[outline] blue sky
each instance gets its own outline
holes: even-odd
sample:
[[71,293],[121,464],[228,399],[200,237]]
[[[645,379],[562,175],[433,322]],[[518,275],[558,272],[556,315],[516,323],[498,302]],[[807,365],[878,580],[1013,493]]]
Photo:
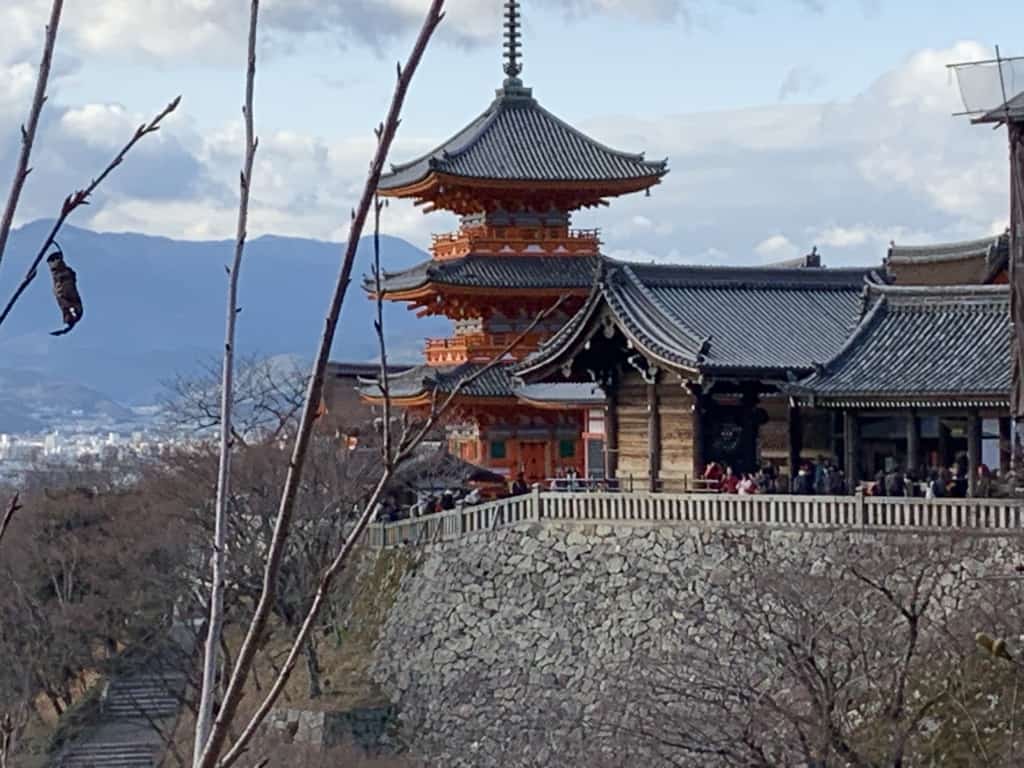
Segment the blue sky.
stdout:
[[[1024,29],[1024,3],[902,0],[525,0],[525,80],[546,107],[600,139],[624,149],[669,157],[672,173],[651,198],[631,198],[579,219],[581,225],[603,227],[608,252],[639,259],[752,263],[795,255],[817,244],[830,263],[878,261],[891,238],[907,243],[981,236],[1006,225],[1005,152],[999,135],[950,117],[957,100],[943,64],[990,52],[993,42],[1016,54],[1004,31]],[[43,145],[22,219],[47,214],[67,189],[81,183],[138,120],[181,91],[184,106],[163,137],[130,160],[138,166],[133,179],[112,185],[79,225],[195,238],[230,235],[241,140],[242,36],[246,3],[241,0],[96,0],[89,4],[69,4]],[[383,113],[392,83],[394,61],[405,56],[423,0],[265,0],[256,114],[262,144],[255,178],[253,231],[341,238],[372,146],[370,131]],[[486,106],[500,80],[499,0],[451,0],[445,26],[417,76],[393,160],[406,158],[457,130]],[[6,0],[0,14],[0,182],[8,176],[46,10],[46,0]],[[423,246],[431,232],[448,229],[452,220],[395,206],[385,226]]]

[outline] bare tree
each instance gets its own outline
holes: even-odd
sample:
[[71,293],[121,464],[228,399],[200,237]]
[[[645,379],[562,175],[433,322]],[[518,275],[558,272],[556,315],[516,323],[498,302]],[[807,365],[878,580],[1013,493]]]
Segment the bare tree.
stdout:
[[21,146],[11,186],[0,222],[0,265],[2,262],[8,239],[24,185],[31,171],[30,164],[31,155],[42,110],[47,98],[47,88],[63,5],[63,0],[53,0],[48,23],[46,27],[43,50],[28,118],[21,130]]
[[229,273],[221,392],[219,462],[214,518],[214,530],[212,552],[212,580],[209,605],[209,620],[204,652],[201,692],[195,732],[194,763],[198,765],[211,730],[215,697],[218,648],[221,644],[224,606],[225,548],[227,537],[227,506],[230,493],[231,459],[234,447],[232,412],[234,393],[234,353],[236,320],[238,313],[238,283],[247,232],[248,211],[253,168],[257,142],[254,132],[253,108],[256,64],[256,47],[259,0],[251,0],[250,9],[244,113],[245,141],[243,168],[240,177],[240,196],[234,257]]
[[[201,748],[201,757],[195,764],[196,768],[212,768],[217,764],[228,765],[239,757],[270,707],[262,707],[227,755],[222,754],[272,608],[305,460],[312,436],[314,420],[321,401],[325,371],[355,260],[356,250],[391,145],[398,128],[402,106],[413,76],[432,36],[443,17],[443,0],[433,0],[406,66],[398,66],[398,80],[387,118],[377,129],[378,145],[358,206],[353,214],[344,257],[327,314],[324,330],[308,385],[307,394],[291,458],[274,530],[274,537],[267,555],[263,586],[253,619],[238,655],[221,707],[208,738]],[[338,553],[342,564],[347,557],[356,538],[350,538]],[[369,521],[366,517],[353,533],[358,538]],[[321,589],[314,600],[313,612],[319,609]],[[300,634],[308,633],[307,624],[311,626],[313,619],[304,624]],[[270,705],[281,691],[275,685]],[[289,671],[295,664],[290,656],[285,668]],[[323,578],[329,583],[330,575]]]
[[[231,430],[233,444],[237,449],[273,441],[294,434],[305,396],[306,374],[293,361],[274,358],[236,357],[232,399]],[[168,383],[161,414],[164,424],[173,431],[203,438],[219,430],[222,420],[220,405],[223,385],[220,361],[207,364],[197,375],[181,375]]]
[[[962,598],[941,594],[941,584],[959,580],[959,563],[969,548],[935,541],[892,544],[836,542],[823,552],[777,544],[755,537],[737,537],[728,548],[729,579],[713,579],[691,604],[672,607],[692,629],[672,654],[645,658],[618,677],[609,699],[629,705],[607,704],[598,728],[628,749],[643,749],[652,765],[721,766],[831,765],[898,768],[910,764],[946,764],[936,730],[959,719],[953,711],[958,692],[970,687],[966,671],[975,652],[964,630],[985,601],[966,584]],[[981,711],[974,700],[960,714],[955,741],[974,740],[963,723]]]
[[180,519],[151,504],[136,488],[126,488],[122,478],[132,467],[106,471],[50,470],[30,475],[23,495],[33,511],[32,517],[16,519],[9,529],[6,554],[0,565],[0,580],[6,586],[0,594],[0,740],[9,757],[19,752],[21,735],[33,720],[40,724],[44,710],[59,717],[89,689],[97,675],[104,675],[121,660],[124,649],[159,647],[170,623],[173,597],[187,588],[179,564],[187,553]]

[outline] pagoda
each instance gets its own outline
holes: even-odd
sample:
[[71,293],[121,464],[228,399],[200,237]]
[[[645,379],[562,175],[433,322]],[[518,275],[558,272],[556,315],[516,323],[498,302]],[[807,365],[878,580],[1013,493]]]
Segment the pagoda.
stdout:
[[[560,469],[574,468],[582,477],[587,470],[586,454],[604,449],[586,444],[587,407],[601,408],[604,398],[597,389],[571,384],[544,388],[516,387],[510,368],[562,327],[584,303],[600,270],[600,232],[571,228],[573,211],[607,205],[609,198],[650,189],[667,173],[667,161],[647,161],[644,156],[616,151],[592,139],[542,108],[522,80],[519,0],[505,3],[504,82],[485,111],[449,140],[412,162],[396,165],[379,180],[379,195],[411,199],[426,212],[447,209],[462,218],[457,232],[434,236],[429,260],[407,270],[382,275],[381,291],[386,299],[405,302],[421,316],[442,315],[452,319],[455,332],[448,338],[426,340],[426,363],[390,380],[391,402],[400,407],[423,408],[500,355],[503,361],[460,391],[446,422],[449,449],[461,458],[512,476],[522,471],[529,482],[550,477]],[[510,351],[504,352],[542,314],[557,306]],[[381,399],[376,385],[367,382],[362,395],[372,402]],[[375,281],[367,278],[363,287],[375,297]],[[604,461],[594,461],[596,473]]]

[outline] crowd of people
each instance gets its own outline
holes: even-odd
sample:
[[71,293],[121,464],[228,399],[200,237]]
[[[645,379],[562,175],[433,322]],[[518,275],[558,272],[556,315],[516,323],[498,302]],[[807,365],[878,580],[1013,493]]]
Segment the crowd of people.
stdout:
[[882,496],[922,496],[926,498],[965,498],[969,495],[978,498],[992,497],[996,490],[996,479],[988,466],[983,463],[978,466],[975,486],[973,494],[969,494],[969,481],[967,467],[961,463],[955,463],[949,467],[933,467],[919,477],[914,473],[894,467],[887,471],[879,471],[868,490],[871,495]]
[[[792,478],[780,473],[772,462],[765,462],[754,472],[736,472],[730,465],[712,461],[704,470],[702,487],[705,491],[741,495],[770,494],[819,495],[845,495],[857,489],[849,486],[844,472],[833,459],[820,456],[817,460],[803,462]],[[935,467],[917,474],[904,470],[892,461],[886,469],[877,472],[872,482],[860,484],[865,495],[891,497],[962,498],[969,496],[969,484],[965,462],[957,462],[947,468]],[[381,521],[392,522],[453,510],[461,506],[471,506],[484,500],[479,489],[454,489],[436,493],[421,494],[416,502],[402,508],[394,496],[389,496],[382,505]],[[602,483],[593,487],[581,477],[575,468],[558,469],[549,483],[550,490],[570,491],[618,489]],[[985,498],[996,494],[1000,482],[984,463],[978,467],[973,497]],[[508,487],[509,496],[520,496],[532,492],[523,472],[518,472]]]
[[815,462],[804,463],[790,483],[788,478],[780,475],[777,468],[770,462],[763,463],[756,472],[736,473],[731,466],[717,462],[710,462],[703,475],[706,490],[743,495],[789,493],[804,495],[838,495],[846,493],[848,489],[843,471],[835,466],[831,460],[822,458]]
[[482,500],[481,491],[475,488],[470,490],[462,489],[452,489],[437,493],[429,493],[421,494],[415,502],[404,507],[400,504],[394,495],[388,495],[382,504],[379,519],[383,522],[396,522],[412,518],[416,518],[453,510],[460,506],[470,506],[478,503]]
[[[791,479],[781,476],[772,464],[766,463],[753,473],[736,473],[731,466],[716,462],[709,463],[703,475],[705,490],[742,495],[786,493],[797,495],[845,495],[857,489],[850,487],[844,472],[831,458],[819,457],[817,461],[802,463],[797,472]],[[969,480],[965,463],[957,462],[947,468],[933,467],[919,475],[902,469],[891,461],[887,469],[878,471],[872,481],[861,485],[865,495],[892,497],[964,498],[969,495]],[[994,495],[1000,483],[986,464],[977,467],[977,475],[973,497],[983,498]]]

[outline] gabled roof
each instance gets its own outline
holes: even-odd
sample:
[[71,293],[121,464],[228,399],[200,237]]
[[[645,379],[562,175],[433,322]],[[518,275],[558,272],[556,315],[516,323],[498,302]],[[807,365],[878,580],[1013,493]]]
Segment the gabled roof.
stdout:
[[[475,288],[532,289],[573,289],[586,290],[592,285],[600,256],[518,256],[471,255],[462,258],[443,260],[429,260],[403,271],[384,274],[383,287],[386,295],[414,290],[430,284]],[[364,289],[372,294],[375,290],[373,278],[367,275],[364,279]]]
[[601,181],[645,180],[640,188],[656,183],[667,171],[667,161],[647,161],[641,154],[631,154],[614,150],[590,138],[541,107],[532,96],[530,89],[519,87],[505,87],[497,91],[497,97],[485,111],[457,134],[430,152],[410,162],[392,166],[392,171],[381,178],[379,189],[384,193],[415,185],[434,173],[466,179],[526,182],[547,182],[590,183]]
[[470,483],[505,483],[505,477],[488,469],[472,464],[452,454],[445,448],[437,448],[422,446],[414,454],[412,458],[399,467],[392,481],[394,485],[420,491],[441,491],[462,487]]
[[554,365],[593,334],[597,315],[608,311],[612,321],[634,346],[668,367],[692,371],[765,373],[810,370],[816,360],[829,359],[842,345],[861,317],[865,281],[879,279],[870,269],[708,267],[671,265],[619,264],[607,260],[603,280],[577,315],[555,336],[518,366],[517,371],[528,378]]
[[794,393],[851,403],[883,400],[901,404],[916,400],[983,398],[1000,402],[1007,401],[1010,388],[1010,333],[1009,292],[1005,286],[954,286],[930,288],[918,287],[870,286],[872,307],[846,343],[819,370],[793,388]]

